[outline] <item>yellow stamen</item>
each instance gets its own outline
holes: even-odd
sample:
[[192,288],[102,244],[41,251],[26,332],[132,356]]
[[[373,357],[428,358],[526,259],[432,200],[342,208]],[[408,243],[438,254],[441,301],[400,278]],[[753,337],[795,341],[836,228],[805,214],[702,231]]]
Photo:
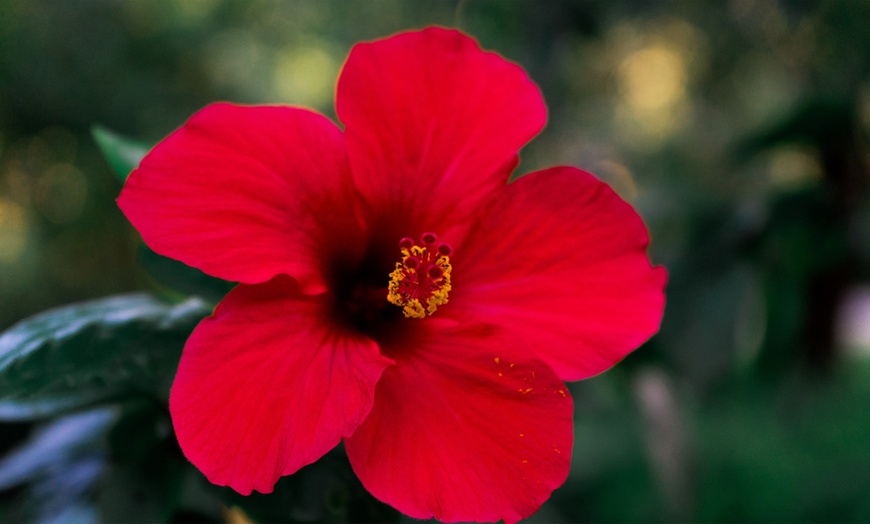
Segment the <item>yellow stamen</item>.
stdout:
[[451,289],[451,274],[452,268],[449,258],[450,248],[445,244],[435,245],[436,236],[432,234],[425,234],[422,246],[414,244],[411,239],[404,239],[400,245],[402,261],[397,263],[395,270],[391,272],[387,298],[390,303],[401,307],[405,317],[422,319],[434,313],[438,306],[448,303],[448,294]]

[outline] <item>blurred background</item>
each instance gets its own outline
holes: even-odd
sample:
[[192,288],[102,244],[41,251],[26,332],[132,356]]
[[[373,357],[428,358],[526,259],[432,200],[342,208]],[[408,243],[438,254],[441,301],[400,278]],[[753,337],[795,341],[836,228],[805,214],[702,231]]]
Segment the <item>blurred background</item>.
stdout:
[[[342,62],[353,43],[431,24],[459,27],[523,67],[540,86],[550,109],[548,128],[523,151],[520,173],[555,165],[575,165],[597,174],[637,207],[651,231],[651,258],[669,269],[667,309],[660,333],[611,372],[571,386],[576,403],[575,446],[571,476],[531,522],[757,521],[870,521],[870,30],[870,2],[829,0],[632,1],[610,2],[489,0],[253,1],[230,0],[66,1],[3,0],[0,6],[0,330],[49,307],[154,286],[137,261],[140,240],[114,204],[121,186],[90,136],[95,124],[149,144],[156,142],[209,102],[284,103],[312,107],[334,118],[333,91]],[[23,420],[0,423],[0,448],[5,454],[42,441],[40,474],[10,474],[9,460],[0,461],[0,520],[45,521],[289,521],[396,520],[355,485],[340,451],[281,485],[276,496],[245,499],[205,487],[195,473],[153,473],[131,457],[95,411],[58,430],[65,421]],[[142,422],[166,440],[160,453],[174,454],[164,409],[148,404],[121,419],[132,429]]]

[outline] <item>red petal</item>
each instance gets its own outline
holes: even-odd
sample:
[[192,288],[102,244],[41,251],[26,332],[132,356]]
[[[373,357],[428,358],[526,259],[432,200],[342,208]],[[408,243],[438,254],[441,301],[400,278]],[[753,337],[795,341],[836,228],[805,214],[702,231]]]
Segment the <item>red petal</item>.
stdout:
[[204,108],[152,150],[130,176],[117,202],[151,249],[226,280],[260,284],[281,273],[297,277],[306,293],[324,290],[321,268],[333,245],[356,250],[359,227],[354,217],[355,196],[349,173],[343,134],[330,120],[311,111],[288,107],[246,107],[220,103]]
[[392,361],[380,355],[377,345],[373,341],[340,330],[329,323],[320,298],[302,296],[294,280],[284,277],[262,285],[239,285],[223,300],[213,315],[200,323],[187,342],[171,392],[170,409],[177,438],[186,456],[212,483],[229,486],[245,495],[255,490],[265,493],[271,492],[277,480],[316,460],[355,430],[371,409],[375,385],[382,372]]
[[433,517],[443,521],[516,521],[532,514],[567,477],[572,447],[572,401],[564,386],[546,365],[517,350],[510,340],[499,337],[493,329],[482,326],[449,328],[450,323],[430,319],[421,323],[415,343],[399,350],[396,365],[386,369],[377,387],[375,405],[368,417],[345,443],[350,462],[365,487],[375,496],[413,518],[427,519]]
[[491,206],[477,216],[474,229],[453,255],[453,285],[449,305],[438,310],[446,315],[458,315],[500,325],[527,344],[565,380],[583,379],[608,369],[658,331],[663,312],[666,272],[662,267],[652,268],[645,251],[648,244],[648,233],[637,213],[605,184],[586,172],[563,166],[524,176],[493,195]]
[[458,203],[464,203],[462,210],[469,212],[496,186],[505,184],[510,171],[516,166],[518,150],[542,129],[546,121],[546,108],[540,92],[521,67],[504,59],[496,53],[482,51],[476,41],[458,31],[439,28],[429,28],[422,31],[403,33],[381,40],[354,46],[339,78],[336,100],[338,116],[345,125],[350,159],[356,183],[376,210],[396,210],[414,223],[414,213],[426,213],[427,223],[440,223],[440,217],[449,213],[456,217]]

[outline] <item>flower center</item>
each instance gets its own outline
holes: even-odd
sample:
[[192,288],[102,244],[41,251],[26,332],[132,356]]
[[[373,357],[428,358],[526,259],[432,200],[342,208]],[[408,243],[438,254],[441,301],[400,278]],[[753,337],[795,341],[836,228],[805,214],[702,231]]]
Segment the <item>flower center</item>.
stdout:
[[452,253],[452,249],[448,243],[438,242],[438,237],[433,233],[424,233],[419,244],[407,237],[400,241],[399,246],[403,261],[396,263],[396,268],[390,275],[387,298],[390,303],[402,307],[404,316],[410,318],[423,318],[434,313],[439,306],[448,302],[448,293],[451,289],[451,268],[449,257]]

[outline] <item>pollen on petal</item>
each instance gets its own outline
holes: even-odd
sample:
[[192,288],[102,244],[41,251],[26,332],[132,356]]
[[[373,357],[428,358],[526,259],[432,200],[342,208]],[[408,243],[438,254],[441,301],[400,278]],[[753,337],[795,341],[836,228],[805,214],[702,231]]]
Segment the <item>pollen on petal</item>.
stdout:
[[453,250],[447,243],[438,243],[437,234],[427,232],[422,235],[419,244],[409,237],[403,238],[398,245],[403,259],[396,263],[395,270],[391,272],[387,298],[390,303],[401,307],[406,318],[423,318],[434,313],[438,306],[448,303],[448,294],[451,289],[451,267],[449,256]]

